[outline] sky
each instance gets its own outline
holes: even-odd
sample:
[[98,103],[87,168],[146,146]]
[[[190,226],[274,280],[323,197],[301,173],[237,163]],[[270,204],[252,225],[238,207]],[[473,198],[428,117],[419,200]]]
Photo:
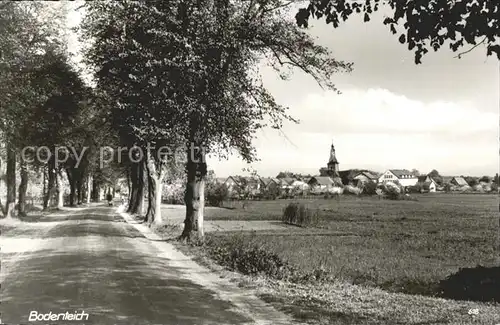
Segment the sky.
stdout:
[[[334,75],[333,80],[342,95],[323,90],[310,77],[296,70],[290,81],[282,81],[272,69],[263,67],[262,72],[264,84],[275,97],[278,103],[289,107],[290,115],[301,120],[299,124],[287,123],[280,132],[272,129],[261,130],[254,142],[260,161],[247,165],[237,154],[224,161],[214,158],[207,159],[209,169],[213,169],[218,177],[247,174],[241,170],[249,167],[264,177],[275,177],[281,170],[299,173],[318,174],[320,168],[326,166],[332,141],[335,147],[340,170],[356,168],[382,172],[388,169],[417,169],[423,174],[435,169],[442,175],[493,175],[499,171],[499,85],[500,67],[495,56],[486,57],[486,48],[480,46],[459,59],[448,47],[437,52],[429,51],[419,66],[414,63],[414,55],[382,23],[384,15],[380,12],[365,24],[360,16],[354,16],[336,29],[320,21],[314,21],[308,31],[317,39],[318,44],[328,47],[336,59],[355,63],[352,73]],[[68,25],[77,26],[81,15],[71,10]],[[74,36],[70,41],[70,49],[77,54],[79,45]]]

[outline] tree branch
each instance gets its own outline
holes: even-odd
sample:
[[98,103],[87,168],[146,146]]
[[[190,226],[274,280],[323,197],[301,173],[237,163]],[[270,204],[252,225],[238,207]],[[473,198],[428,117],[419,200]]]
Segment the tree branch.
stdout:
[[464,55],[470,52],[480,45],[485,43],[485,42],[487,39],[486,35],[481,41],[472,47],[470,49],[460,53],[453,58],[456,58],[461,59],[462,55]]

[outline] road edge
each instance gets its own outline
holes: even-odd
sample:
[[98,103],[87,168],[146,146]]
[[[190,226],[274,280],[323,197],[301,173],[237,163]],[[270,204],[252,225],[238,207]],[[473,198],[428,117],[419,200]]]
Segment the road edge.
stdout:
[[132,216],[124,211],[124,205],[117,207],[116,211],[124,220],[147,238],[161,253],[159,256],[168,259],[173,266],[186,270],[182,273],[182,277],[214,292],[218,299],[227,301],[234,305],[233,311],[246,317],[254,321],[248,324],[263,325],[281,325],[296,324],[293,318],[275,309],[274,307],[255,296],[253,290],[239,288],[233,283],[220,277],[216,273],[197,263],[190,257],[181,252],[171,244],[165,241],[144,224],[133,219]]

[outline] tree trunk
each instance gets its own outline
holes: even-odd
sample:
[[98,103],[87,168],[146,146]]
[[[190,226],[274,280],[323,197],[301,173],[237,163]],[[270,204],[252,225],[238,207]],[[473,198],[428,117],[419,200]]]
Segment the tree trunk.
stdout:
[[150,224],[154,221],[154,212],[155,214],[154,207],[154,192],[155,190],[153,181],[151,179],[151,173],[147,165],[147,177],[148,197],[148,207],[145,218],[145,219],[149,225]]
[[161,213],[162,182],[163,176],[163,170],[161,164],[157,167],[154,159],[148,150],[147,156],[147,160],[148,186],[149,193],[148,198],[148,211],[146,221],[150,224],[154,223],[155,225],[159,225],[163,224]]
[[76,181],[77,194],[77,198],[78,200],[77,205],[81,205],[83,202],[83,183],[82,176],[80,175],[78,175],[77,182]]
[[128,195],[128,199],[130,202],[131,189],[132,191],[131,186],[130,169],[129,167],[127,170],[127,183]]
[[28,182],[29,176],[26,162],[21,158],[20,166],[21,172],[20,170],[21,181],[19,187],[18,211],[18,215],[21,217],[26,215],[25,207],[26,205],[26,194],[28,186]]
[[57,207],[59,208],[63,208],[64,204],[64,195],[63,178],[62,171],[60,172],[58,172],[56,176],[57,178],[56,180],[57,184],[57,194],[58,192],[57,199]]
[[15,213],[16,187],[16,154],[15,147],[9,142],[7,145],[7,168],[6,173],[7,191],[6,212],[5,214],[6,218],[13,218]]
[[47,207],[48,202],[46,199],[47,194],[48,190],[48,186],[47,181],[48,181],[47,172],[47,166],[44,166],[43,169],[43,194],[42,192],[43,200],[43,208],[44,210],[47,209],[48,205]]
[[88,205],[91,201],[91,197],[92,183],[92,176],[90,175],[88,175],[87,180],[87,187],[86,198],[86,202]]
[[143,208],[144,198],[144,162],[139,162],[141,163],[134,164],[132,168],[132,193],[130,202],[128,212],[132,214],[136,214],[138,213],[142,215],[144,214]]
[[93,202],[98,202],[98,198],[99,188],[97,181],[94,179],[92,181],[92,192],[91,194]]
[[[200,193],[204,190],[204,182],[207,171],[207,167],[205,161],[204,152],[201,150],[196,150],[193,154],[189,148],[187,154],[187,181],[185,195],[184,199],[186,207],[186,215],[184,223],[184,229],[181,235],[181,239],[191,240],[192,231],[198,231],[198,235],[203,235],[203,222],[204,194]],[[190,147],[191,143],[187,145]],[[201,217],[199,221],[197,219]]]
[[75,200],[76,190],[75,179],[71,168],[68,168],[67,170],[66,168],[68,180],[70,185],[70,189],[69,204],[71,206],[75,206]]
[[136,164],[132,164],[129,168],[129,173],[130,185],[129,196],[127,212],[132,214],[132,210],[136,203],[137,195],[137,187],[136,182],[137,172],[137,168]]
[[55,197],[57,190],[55,165],[55,161],[54,158],[50,158],[48,164],[48,181],[47,192],[45,198],[44,207],[55,207],[57,202],[56,203]]
[[205,181],[206,183],[205,177],[200,177],[199,184],[199,206],[197,212],[197,226],[198,236],[201,238],[205,237],[204,236],[204,218],[205,196]]

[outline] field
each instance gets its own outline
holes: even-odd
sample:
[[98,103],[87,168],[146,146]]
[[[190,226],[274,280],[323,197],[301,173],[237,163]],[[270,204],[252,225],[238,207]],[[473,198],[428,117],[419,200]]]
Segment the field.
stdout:
[[[417,196],[418,201],[392,201],[375,198],[343,196],[339,199],[302,200],[312,208],[318,209],[320,217],[314,228],[290,227],[284,230],[222,232],[208,234],[217,244],[233,242],[236,235],[239,243],[252,244],[279,255],[282,259],[303,271],[323,270],[335,279],[365,286],[382,288],[388,291],[434,295],[439,281],[465,267],[484,266],[498,266],[498,196],[492,195],[443,194],[425,194]],[[211,208],[206,211],[206,220],[281,220],[282,210],[292,200],[246,202],[244,209],[239,202],[233,203],[233,208]]]

